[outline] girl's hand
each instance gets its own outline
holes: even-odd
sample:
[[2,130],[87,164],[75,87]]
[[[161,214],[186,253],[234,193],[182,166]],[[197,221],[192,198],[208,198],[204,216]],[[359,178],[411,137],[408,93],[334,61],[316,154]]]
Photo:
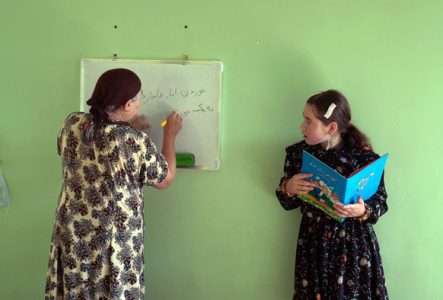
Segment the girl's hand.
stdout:
[[150,128],[150,124],[148,124],[145,120],[145,116],[143,115],[135,115],[135,116],[129,123],[133,128],[137,129],[142,131],[142,130]]
[[314,182],[311,182],[307,180],[304,179],[311,177],[312,177],[312,174],[307,173],[303,174],[304,173],[298,173],[289,179],[286,183],[286,191],[291,194],[305,194],[312,190],[316,185]]
[[358,202],[354,204],[344,205],[341,203],[334,203],[334,206],[338,215],[345,218],[358,217],[362,216],[365,212],[365,205],[363,200],[360,195],[358,198]]
[[167,122],[164,128],[164,135],[170,135],[175,137],[180,131],[182,127],[182,117],[178,113],[174,111],[166,118]]

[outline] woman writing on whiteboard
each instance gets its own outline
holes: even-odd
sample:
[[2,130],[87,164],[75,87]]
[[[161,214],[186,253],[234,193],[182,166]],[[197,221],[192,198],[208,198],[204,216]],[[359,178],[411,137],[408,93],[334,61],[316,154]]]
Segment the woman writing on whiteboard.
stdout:
[[163,130],[163,145],[161,153],[156,148],[149,137],[141,130],[146,124],[138,122],[137,114],[140,108],[142,95],[140,78],[133,72],[126,69],[112,69],[102,74],[97,82],[91,98],[87,102],[90,107],[90,113],[73,113],[68,116],[59,133],[57,141],[58,153],[62,158],[63,184],[59,199],[51,244],[45,295],[47,299],[144,299],[144,237],[143,186],[152,186],[159,189],[168,188],[174,178],[176,169],[175,152],[175,140],[182,127],[182,118],[176,113],[171,113]]
[[361,197],[357,203],[348,205],[334,204],[338,216],[345,218],[343,222],[336,221],[319,209],[297,198],[297,195],[306,194],[314,188],[314,183],[307,180],[312,174],[301,174],[302,151],[305,150],[333,168],[345,177],[379,157],[371,148],[367,137],[352,124],[350,107],[345,97],[337,90],[329,90],[309,97],[303,112],[304,120],[300,127],[304,140],[287,147],[283,176],[276,194],[282,206],[288,210],[301,207],[302,217],[297,244],[294,290],[293,300],[317,299],[375,299],[384,300],[388,299],[378,242],[372,225],[387,211],[387,196],[382,177],[376,193],[364,203]]

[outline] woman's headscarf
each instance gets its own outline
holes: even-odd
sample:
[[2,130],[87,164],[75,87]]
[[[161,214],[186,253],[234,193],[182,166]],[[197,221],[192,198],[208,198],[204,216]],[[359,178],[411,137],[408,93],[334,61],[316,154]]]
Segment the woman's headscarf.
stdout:
[[111,123],[107,112],[112,111],[123,105],[129,100],[135,97],[141,89],[141,82],[138,76],[133,72],[127,69],[119,68],[117,69],[112,69],[105,72],[99,77],[91,97],[86,103],[91,106],[89,111],[92,116],[92,122],[85,123],[83,127],[84,133],[83,131],[84,142],[90,144],[104,123]]
[[91,106],[90,111],[93,117],[93,122],[97,125],[108,122],[110,121],[106,112],[111,108],[113,110],[125,104],[129,100],[135,97],[141,89],[141,82],[139,78],[135,73],[127,69],[120,68],[116,69],[112,69],[105,72],[99,77],[91,97],[86,103]]

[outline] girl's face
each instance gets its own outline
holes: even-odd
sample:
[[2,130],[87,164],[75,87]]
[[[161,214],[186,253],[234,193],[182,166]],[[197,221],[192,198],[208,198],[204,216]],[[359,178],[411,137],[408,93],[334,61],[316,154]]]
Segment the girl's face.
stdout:
[[328,132],[330,131],[330,125],[326,126],[317,118],[314,112],[314,108],[312,105],[306,104],[303,113],[304,120],[300,126],[301,131],[304,137],[305,142],[309,145],[323,144],[327,142],[329,136]]

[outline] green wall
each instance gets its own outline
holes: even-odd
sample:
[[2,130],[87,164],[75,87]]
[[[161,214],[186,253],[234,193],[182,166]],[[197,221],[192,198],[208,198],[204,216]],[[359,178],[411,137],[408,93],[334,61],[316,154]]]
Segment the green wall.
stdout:
[[391,299],[435,299],[443,297],[443,224],[442,134],[440,118],[443,112],[442,66],[443,40],[442,2],[413,0],[393,1],[385,0],[363,1],[348,0],[288,1],[211,1],[195,0],[183,1],[51,0],[29,1],[3,1],[0,13],[0,117],[0,165],[9,182],[12,200],[9,210],[0,208],[0,299],[41,299],[43,295],[50,238],[58,194],[61,186],[61,164],[56,152],[56,134],[66,115],[79,109],[80,58],[111,58],[115,52],[121,58],[160,59],[180,59],[185,53],[195,60],[221,60],[224,64],[221,171],[179,171],[174,187],[164,191],[146,190],[146,263],[148,298],[155,300],[270,300],[282,300],[291,298],[295,244],[300,216],[298,211],[284,212],[273,195],[282,172],[285,146],[301,138],[298,128],[305,99],[311,94],[329,88],[339,88],[350,99],[355,123],[371,137],[376,152],[391,152],[386,174],[390,210],[375,227],[379,238]]

